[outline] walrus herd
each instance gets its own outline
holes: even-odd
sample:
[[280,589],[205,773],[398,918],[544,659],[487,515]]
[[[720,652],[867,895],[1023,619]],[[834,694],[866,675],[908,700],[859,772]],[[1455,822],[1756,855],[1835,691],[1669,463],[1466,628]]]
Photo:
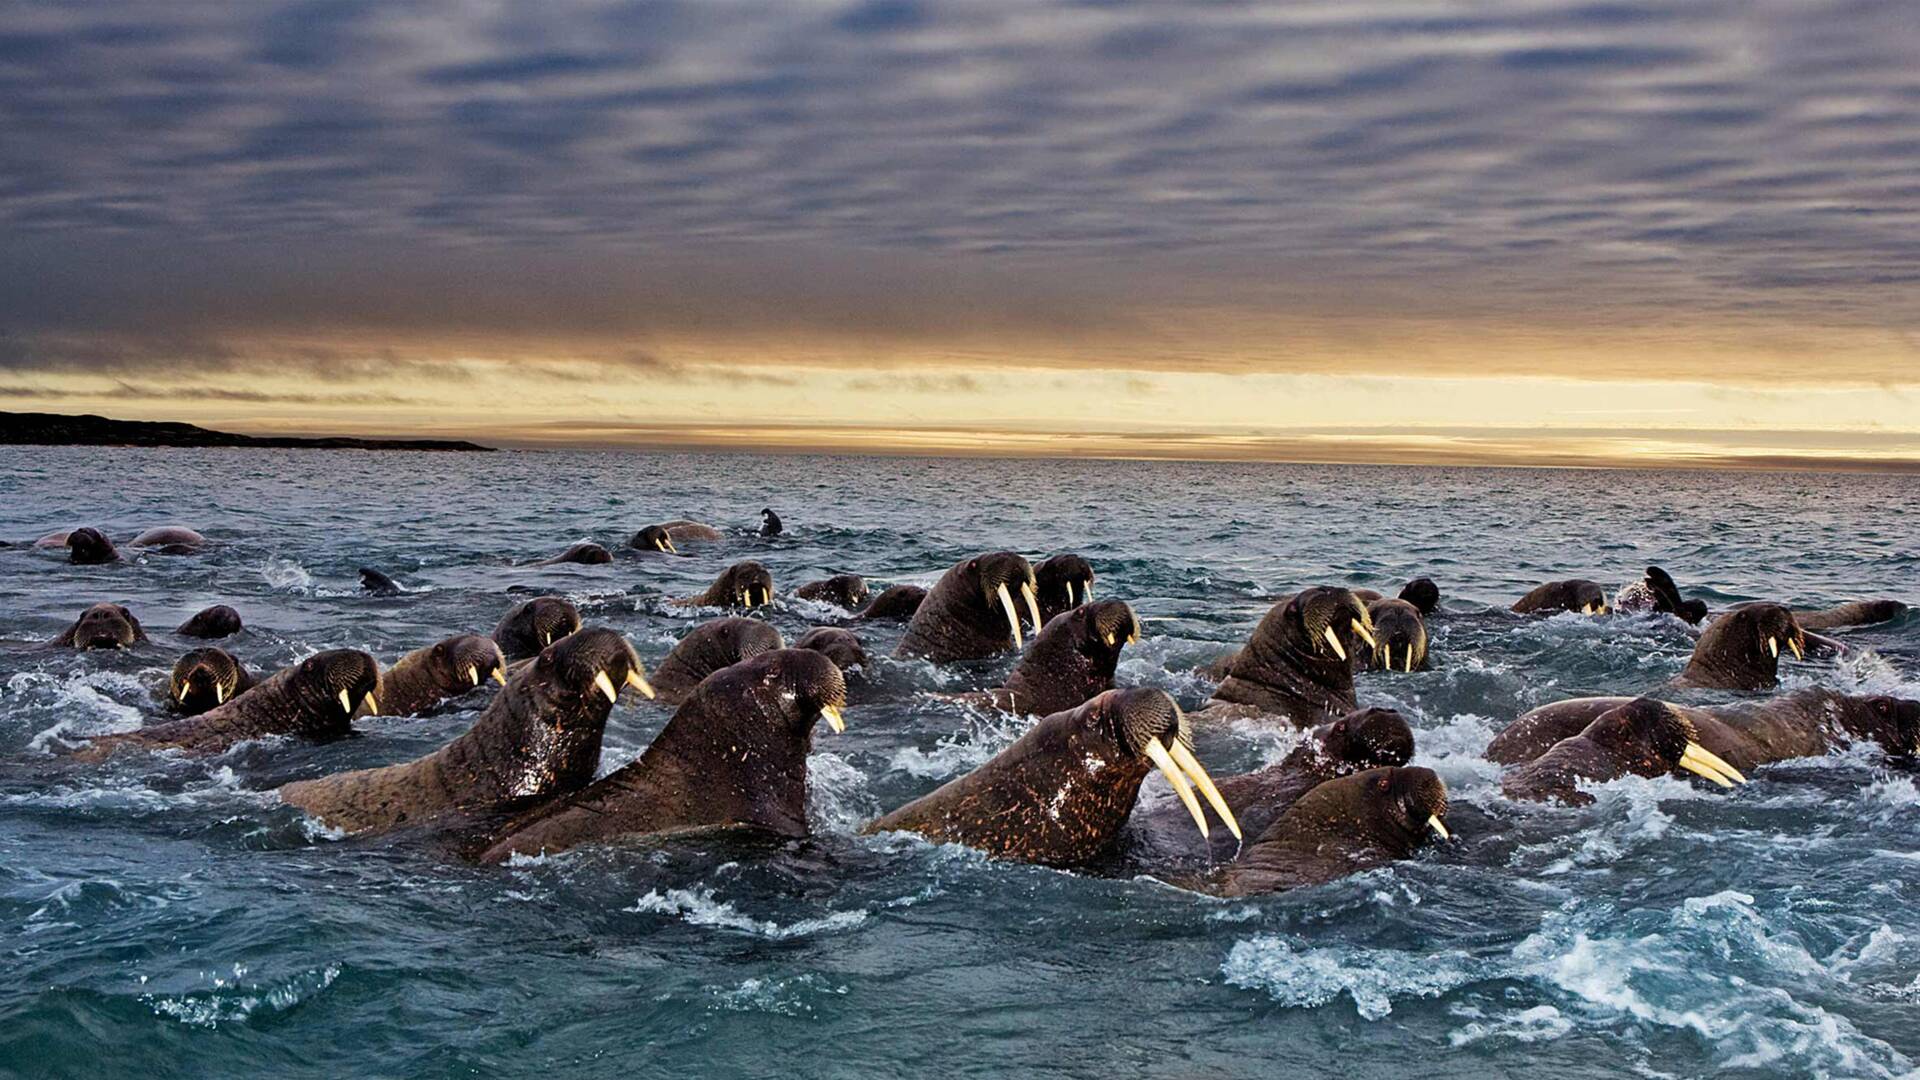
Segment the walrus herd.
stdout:
[[[898,582],[875,594],[861,575],[842,573],[792,589],[798,610],[827,621],[790,642],[755,613],[778,597],[772,574],[756,560],[727,565],[703,592],[668,605],[725,612],[693,627],[649,668],[631,642],[556,595],[520,601],[487,633],[456,634],[383,664],[359,649],[321,651],[277,672],[256,673],[227,648],[205,644],[178,658],[163,694],[166,718],[72,748],[81,763],[142,750],[216,755],[244,741],[275,737],[322,743],[350,735],[357,716],[419,715],[491,690],[466,733],[414,760],[294,781],[279,788],[280,799],[344,835],[420,832],[480,864],[557,853],[585,845],[660,843],[717,829],[793,839],[808,834],[808,758],[819,721],[838,734],[849,724],[849,684],[875,667],[858,628],[874,619],[906,624],[892,662],[950,665],[1019,654],[999,683],[942,697],[1032,720],[1022,736],[977,768],[866,824],[864,833],[909,833],[1014,860],[1093,873],[1143,874],[1214,895],[1241,896],[1313,885],[1415,854],[1425,844],[1449,839],[1447,785],[1414,762],[1417,736],[1399,712],[1360,703],[1355,673],[1407,674],[1434,664],[1429,621],[1448,618],[1433,580],[1418,577],[1395,596],[1325,584],[1277,598],[1240,647],[1201,672],[1214,682],[1204,706],[1188,712],[1161,688],[1114,685],[1122,653],[1143,636],[1142,620],[1123,598],[1094,599],[1095,567],[1075,553],[1034,562],[1011,550],[966,557],[925,587]],[[1664,615],[1701,630],[1684,671],[1641,697],[1573,698],[1522,714],[1487,746],[1509,798],[1583,805],[1593,784],[1626,776],[1691,778],[1728,790],[1768,764],[1865,744],[1898,759],[1920,753],[1920,702],[1815,689],[1699,707],[1662,699],[1665,690],[1704,689],[1759,695],[1778,687],[1780,664],[1846,649],[1816,632],[1900,617],[1899,601],[1860,601],[1813,613],[1761,601],[1714,612],[1652,566],[1614,594],[1584,578],[1541,583],[1514,602],[1510,617]],[[1299,731],[1299,741],[1275,765],[1216,779],[1194,753],[1195,731],[1252,725]],[[599,778],[605,725],[628,689],[672,714],[643,753]],[[94,603],[46,645],[70,650],[126,649],[151,643],[135,614],[121,604]],[[638,529],[624,558],[673,556],[727,535],[697,521],[673,520]],[[41,538],[82,566],[117,561],[118,549],[101,529],[79,528]],[[178,627],[179,637],[216,641],[241,631],[240,614],[217,604]],[[190,554],[208,543],[197,531],[169,525],[125,542],[160,554]],[[533,565],[609,563],[611,550],[583,541]],[[364,588],[379,596],[405,595],[391,577],[366,567]],[[1157,772],[1176,798],[1140,800],[1142,785]],[[769,508],[758,535],[781,536],[784,526]]]

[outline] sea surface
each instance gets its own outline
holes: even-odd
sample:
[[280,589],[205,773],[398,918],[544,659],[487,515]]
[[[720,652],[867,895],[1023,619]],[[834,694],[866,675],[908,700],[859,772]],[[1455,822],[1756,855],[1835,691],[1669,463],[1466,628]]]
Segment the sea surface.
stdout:
[[[1670,779],[1606,783],[1583,810],[1507,802],[1484,745],[1520,711],[1577,694],[1646,692],[1682,669],[1691,634],[1667,617],[1520,619],[1504,608],[1539,581],[1581,575],[1617,587],[1656,562],[1714,606],[1763,597],[1809,607],[1870,595],[1920,601],[1920,482],[1911,477],[538,452],[475,454],[7,447],[0,451],[0,540],[91,523],[121,540],[153,524],[190,524],[215,541],[208,553],[75,568],[55,552],[0,549],[0,1075],[34,1077],[819,1076],[1342,1077],[1913,1076],[1920,1067],[1920,801],[1914,778],[1865,751],[1765,768],[1732,795]],[[86,768],[62,760],[63,746],[148,722],[182,641],[170,629],[205,604],[234,604],[249,628],[223,644],[266,672],[326,647],[363,647],[384,660],[456,632],[487,632],[519,598],[557,592],[628,636],[651,665],[708,612],[669,607],[737,559],[762,560],[782,594],[765,615],[789,638],[844,613],[783,594],[838,571],[925,585],[962,557],[1007,547],[1038,558],[1075,550],[1097,567],[1099,595],[1134,603],[1148,632],[1119,668],[1122,685],[1161,685],[1191,708],[1210,690],[1193,669],[1241,642],[1275,596],[1320,583],[1388,589],[1427,574],[1444,590],[1428,673],[1361,676],[1361,702],[1399,707],[1417,730],[1418,757],[1452,788],[1455,842],[1395,866],[1297,893],[1226,902],[1143,880],[1102,879],[1005,862],[911,838],[857,836],[861,823],[977,766],[1020,734],[1024,723],[933,696],[994,683],[1011,661],[947,668],[882,659],[855,681],[843,737],[820,728],[810,763],[813,839],[780,847],[704,841],[591,849],[503,868],[464,866],[417,842],[339,840],[276,801],[281,781],[409,759],[464,731],[484,695],[426,719],[364,720],[362,737],[327,746],[252,742],[216,758],[129,754]],[[1787,665],[1785,683],[1920,696],[1920,618],[1846,633],[1852,659]],[[641,525],[685,515],[736,534],[685,559],[628,557],[597,567],[519,565],[588,538],[618,549]],[[125,602],[153,642],[115,655],[40,647],[96,600]],[[1293,745],[1286,732],[1207,730],[1198,753],[1217,776],[1260,766]],[[668,714],[629,695],[613,713],[602,770],[643,749]],[[359,591],[357,567],[380,566],[408,589],[386,600]],[[892,652],[899,625],[858,627],[877,657]],[[753,536],[763,505],[786,518],[782,538]],[[1156,776],[1142,799],[1172,798]]]

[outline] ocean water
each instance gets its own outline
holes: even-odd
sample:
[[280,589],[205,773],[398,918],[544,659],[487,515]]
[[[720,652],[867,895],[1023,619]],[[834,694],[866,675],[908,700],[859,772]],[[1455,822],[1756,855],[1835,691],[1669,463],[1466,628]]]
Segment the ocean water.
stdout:
[[[299,1076],[1149,1076],[1914,1076],[1920,1063],[1920,788],[1869,752],[1767,768],[1730,796],[1671,780],[1613,782],[1580,810],[1506,802],[1484,744],[1520,711],[1570,695],[1646,691],[1681,669],[1691,641],[1666,618],[1519,620],[1503,608],[1538,581],[1579,575],[1617,586],[1656,561],[1714,605],[1764,597],[1807,606],[1881,594],[1920,601],[1920,482],[1908,477],[506,452],[487,455],[7,448],[0,456],[0,539],[95,523],[119,538],[152,524],[188,523],[217,542],[208,554],[74,568],[53,553],[0,549],[0,1075],[44,1077]],[[1097,567],[1099,595],[1132,601],[1149,635],[1122,660],[1121,683],[1161,685],[1192,706],[1209,690],[1192,669],[1242,640],[1275,595],[1322,582],[1391,589],[1421,573],[1442,585],[1430,673],[1361,676],[1360,700],[1400,708],[1417,729],[1418,757],[1450,784],[1457,844],[1311,891],[1226,902],[1143,880],[1102,879],[994,861],[964,849],[855,835],[861,823],[972,768],[1020,734],[1022,724],[928,695],[992,683],[1009,662],[941,669],[881,659],[855,686],[844,737],[820,730],[811,761],[813,839],[779,847],[703,842],[593,849],[503,868],[466,867],[409,842],[339,840],[276,803],[281,781],[410,758],[464,730],[475,710],[364,722],[364,737],[328,746],[252,743],[211,759],[132,755],[83,769],[60,759],[64,742],[142,724],[183,643],[168,630],[207,603],[232,603],[249,628],[224,644],[266,671],[324,647],[365,647],[385,659],[455,632],[485,631],[524,594],[558,592],[629,636],[651,664],[706,613],[667,607],[736,559],[761,559],[781,590],[835,572],[926,584],[966,554],[1082,552]],[[1789,666],[1786,683],[1920,695],[1920,618],[1846,634],[1853,659]],[[588,537],[617,548],[642,524],[683,515],[739,531],[689,559],[619,558],[609,567],[515,566]],[[113,655],[37,648],[94,600],[124,601],[147,625],[153,644]],[[1261,765],[1292,745],[1284,733],[1205,731],[1198,751],[1217,776]],[[667,715],[630,697],[613,713],[603,770],[641,750]],[[789,638],[839,613],[782,596],[767,615]],[[380,600],[357,589],[358,566],[381,566],[410,591]],[[766,542],[750,534],[767,504],[786,518],[788,535]],[[891,652],[899,626],[859,627],[876,656]],[[1156,777],[1142,798],[1172,798]]]

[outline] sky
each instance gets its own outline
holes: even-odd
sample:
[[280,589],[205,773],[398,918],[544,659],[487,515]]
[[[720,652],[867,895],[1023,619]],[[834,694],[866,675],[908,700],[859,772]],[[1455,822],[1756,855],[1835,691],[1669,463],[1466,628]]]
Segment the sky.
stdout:
[[1406,0],[1263,3],[832,2],[467,3],[254,0],[246,4],[15,0],[0,11],[0,409],[188,420],[242,432],[461,435],[500,445],[627,445],[1396,462],[1916,467],[1920,452],[1920,16],[1911,1],[1572,3]]

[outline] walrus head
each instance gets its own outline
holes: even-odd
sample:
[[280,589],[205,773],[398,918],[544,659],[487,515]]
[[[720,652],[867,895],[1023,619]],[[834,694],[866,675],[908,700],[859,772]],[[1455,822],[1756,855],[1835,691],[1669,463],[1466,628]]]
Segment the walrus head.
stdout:
[[215,646],[188,651],[175,665],[169,682],[169,703],[175,711],[191,716],[200,714],[233,698],[251,683],[242,663],[232,654]]
[[588,540],[572,544],[561,553],[543,562],[547,564],[603,565],[612,562],[612,554],[602,545]]
[[85,610],[71,626],[55,639],[54,644],[68,646],[81,650],[126,648],[148,640],[142,628],[129,609],[121,605],[108,603],[98,603]]
[[814,651],[826,656],[845,674],[852,669],[866,667],[869,662],[867,653],[859,638],[850,631],[836,627],[817,627],[807,631],[792,644],[795,649]]
[[826,579],[805,583],[795,590],[794,595],[802,599],[830,603],[853,611],[869,599],[869,588],[864,578],[855,574],[841,574]]
[[701,596],[694,598],[694,602],[702,606],[751,608],[771,603],[773,592],[773,579],[769,571],[759,562],[750,560],[734,564],[725,569]]
[[1225,871],[1214,887],[1224,895],[1254,895],[1325,883],[1411,854],[1432,839],[1452,839],[1445,823],[1449,805],[1446,787],[1436,774],[1423,767],[1381,767],[1341,776],[1318,784],[1286,810]]
[[874,597],[870,603],[857,614],[860,619],[910,620],[926,597],[928,590],[919,586],[907,584],[897,584],[888,587]]
[[655,682],[664,698],[670,702],[689,692],[709,675],[752,657],[785,647],[782,636],[771,624],[753,618],[730,616],[711,620],[695,628],[682,638],[655,671]]
[[632,687],[650,699],[656,694],[646,679],[641,659],[624,637],[614,630],[597,627],[575,631],[543,649],[531,666],[515,680],[530,678],[538,681],[547,698],[579,703],[595,702],[600,721],[604,724],[605,712],[617,702],[620,689]]
[[1365,606],[1348,590],[1335,587],[1316,587],[1298,593],[1286,607],[1293,625],[1299,630],[1301,641],[1315,653],[1323,653],[1346,663],[1353,652],[1356,640],[1377,647],[1371,618]]
[[1679,679],[1685,685],[1729,689],[1768,689],[1777,685],[1778,663],[1782,651],[1789,651],[1797,658],[1805,657],[1806,635],[1789,609],[1777,603],[1746,603],[1733,608],[1709,625],[1699,638],[1689,662]]
[[1550,612],[1564,611],[1590,615],[1608,614],[1609,608],[1606,592],[1598,583],[1584,579],[1571,579],[1546,583],[1537,587],[1512,606],[1511,610],[1517,613]]
[[1275,603],[1257,626],[1245,646],[1226,663],[1224,678],[1212,695],[1216,700],[1252,706],[1305,727],[1345,714],[1355,708],[1352,670],[1356,647],[1377,645],[1370,618],[1362,601],[1351,591],[1336,587],[1315,587]]
[[1440,597],[1440,590],[1430,578],[1422,577],[1411,580],[1401,591],[1398,598],[1413,605],[1423,617],[1431,614],[1437,609]]
[[507,663],[504,652],[494,639],[470,634],[449,638],[436,643],[431,648],[431,662],[438,670],[443,685],[460,688],[461,692],[476,687],[489,678],[503,685],[507,682],[505,671]]
[[295,666],[285,687],[309,716],[328,716],[335,710],[349,719],[362,710],[367,715],[378,715],[379,664],[369,654],[357,650],[342,649],[320,652]]
[[1859,717],[1847,726],[1853,733],[1874,739],[1890,757],[1910,758],[1920,754],[1920,701],[1899,698],[1887,695],[1875,695],[1855,700],[1857,704],[1851,711]]
[[1369,605],[1368,612],[1378,644],[1371,651],[1372,666],[1381,670],[1411,672],[1425,665],[1429,640],[1419,609],[1410,601],[1395,599],[1381,599]]
[[240,615],[234,608],[226,605],[213,605],[197,613],[176,629],[175,633],[181,636],[202,639],[218,639],[238,633],[243,627]]
[[1318,754],[1336,765],[1336,772],[1345,773],[1386,766],[1404,766],[1410,761],[1414,751],[1414,737],[1410,727],[1402,715],[1394,709],[1376,707],[1358,710],[1312,730],[1312,736]]
[[1366,813],[1357,830],[1375,839],[1385,848],[1396,853],[1409,853],[1432,839],[1448,840],[1452,838],[1445,825],[1449,805],[1447,789],[1436,773],[1423,767],[1389,767],[1365,771],[1329,783],[1357,782],[1355,787],[1364,793],[1360,801]]
[[1141,639],[1140,622],[1129,605],[1120,600],[1102,600],[1069,610],[1049,620],[1003,685],[994,694],[997,705],[1027,714],[1043,716],[1073,707],[1112,687],[1118,661],[1124,647]]
[[975,556],[957,564],[944,573],[913,614],[896,655],[944,661],[976,659],[1024,646],[1020,607],[1016,606],[1016,592],[1037,629],[1040,625],[1033,568],[1023,556],[1004,551]]
[[553,642],[579,629],[581,622],[579,614],[573,604],[563,598],[547,596],[526,601],[514,607],[497,626],[492,635],[509,662],[525,659],[536,655]]
[[1686,771],[1727,789],[1746,780],[1743,774],[1699,744],[1693,724],[1679,709],[1655,699],[1642,697],[1603,713],[1576,735],[1559,741],[1540,756],[1510,771],[1502,783],[1508,797],[1583,805],[1593,802],[1592,796],[1578,789],[1580,782],[1605,782],[1626,775],[1654,778]]
[[70,562],[79,565],[95,565],[119,561],[120,556],[111,541],[99,530],[89,527],[82,527],[67,534],[66,545],[70,551]]
[[1034,568],[1036,597],[1039,609],[1039,626],[1043,626],[1061,613],[1093,599],[1094,572],[1087,560],[1076,554],[1059,554],[1046,559]]

